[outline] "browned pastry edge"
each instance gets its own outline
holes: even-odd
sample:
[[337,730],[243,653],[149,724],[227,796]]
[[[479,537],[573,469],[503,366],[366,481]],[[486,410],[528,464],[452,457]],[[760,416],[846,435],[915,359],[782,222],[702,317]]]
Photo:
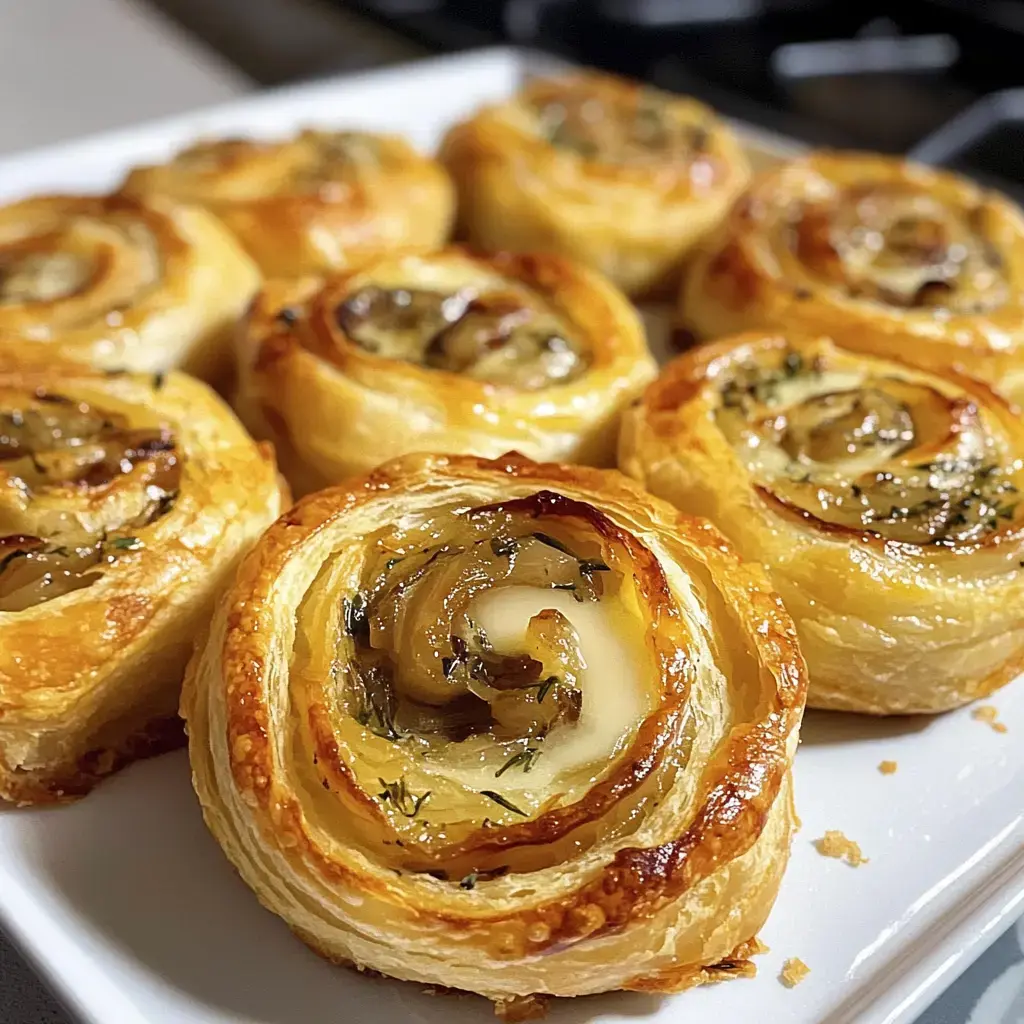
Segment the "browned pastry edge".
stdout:
[[186,740],[183,721],[176,715],[168,715],[149,722],[141,729],[129,735],[119,744],[100,746],[84,754],[73,768],[55,772],[44,770],[17,770],[5,779],[0,799],[17,805],[70,803],[88,794],[99,782],[135,761],[159,755],[183,747]]

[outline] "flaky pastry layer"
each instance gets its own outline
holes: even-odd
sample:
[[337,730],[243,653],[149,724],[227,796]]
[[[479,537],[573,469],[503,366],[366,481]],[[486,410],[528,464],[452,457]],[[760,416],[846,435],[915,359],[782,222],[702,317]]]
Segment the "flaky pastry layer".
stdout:
[[732,132],[703,104],[605,75],[585,74],[533,81],[511,100],[485,109],[449,131],[440,152],[458,187],[461,228],[472,242],[485,248],[560,253],[600,270],[632,296],[660,290],[676,281],[683,261],[698,241],[720,221],[749,176],[748,162]]
[[491,462],[468,457],[410,456],[303,500],[275,524],[244,563],[191,666],[183,698],[195,784],[209,828],[260,900],[324,957],[404,979],[476,992],[503,1004],[535,994],[570,996],[620,989],[673,991],[735,970],[774,901],[795,825],[789,775],[804,696],[805,672],[790,620],[758,569],[742,565],[712,526],[679,514],[615,473],[508,458]]
[[1017,413],[983,383],[954,373],[939,374],[839,348],[826,338],[752,333],[697,348],[669,365],[624,419],[619,466],[682,510],[711,518],[745,556],[763,562],[796,623],[811,676],[810,705],[878,714],[937,712],[974,700],[1014,678],[1024,662],[1024,507],[1019,503],[1024,462],[1024,433]]

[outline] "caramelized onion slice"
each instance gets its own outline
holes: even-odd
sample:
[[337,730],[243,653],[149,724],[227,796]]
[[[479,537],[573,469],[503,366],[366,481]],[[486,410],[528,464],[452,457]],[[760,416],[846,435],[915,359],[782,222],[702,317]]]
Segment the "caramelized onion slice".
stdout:
[[347,298],[337,309],[337,321],[350,340],[368,352],[523,390],[534,390],[574,379],[586,370],[588,362],[581,346],[557,317],[516,293],[466,288],[452,292],[410,288],[384,288],[370,284]]
[[958,397],[928,383],[875,372],[866,361],[861,369],[851,371],[849,359],[832,364],[821,355],[811,360],[801,351],[787,349],[730,367],[718,383],[721,403],[715,418],[763,491],[798,513],[853,531],[869,530],[890,540],[922,544],[948,544],[977,541],[1015,525],[1019,518],[1020,461],[1013,458],[1007,437],[975,402]]
[[806,205],[797,218],[793,236],[797,253],[808,267],[843,285],[852,295],[904,308],[935,307],[963,313],[978,313],[1001,306],[1008,299],[1008,286],[999,252],[987,237],[977,211],[955,207],[913,185],[877,183],[837,190],[826,200]]

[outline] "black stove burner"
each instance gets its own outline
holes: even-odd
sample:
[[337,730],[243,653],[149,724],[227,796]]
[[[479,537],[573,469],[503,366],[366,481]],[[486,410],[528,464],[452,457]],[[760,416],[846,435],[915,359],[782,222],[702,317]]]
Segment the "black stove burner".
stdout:
[[[1024,85],[1024,0],[908,0],[900,5],[872,0],[581,0],[335,0],[377,18],[434,49],[446,51],[501,42],[518,43],[704,99],[722,112],[814,143],[919,155],[995,181],[1024,196],[1023,122],[1012,115],[981,128],[980,111],[996,110],[984,97]],[[959,146],[950,150],[947,124],[966,120],[985,137],[958,136]],[[943,152],[932,142],[942,136]]]

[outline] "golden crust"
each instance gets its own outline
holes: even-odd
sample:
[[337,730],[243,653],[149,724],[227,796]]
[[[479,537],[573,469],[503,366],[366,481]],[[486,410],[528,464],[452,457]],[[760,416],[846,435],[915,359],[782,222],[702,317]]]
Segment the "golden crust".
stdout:
[[[758,569],[741,565],[711,525],[679,515],[614,472],[538,464],[513,455],[493,462],[475,458],[413,455],[380,467],[367,477],[307,497],[277,522],[243,564],[189,670],[181,706],[188,723],[193,776],[208,826],[259,899],[323,956],[408,980],[477,992],[501,1004],[530,995],[577,995],[624,988],[666,991],[705,981],[761,927],[775,897],[795,825],[789,776],[805,691],[805,671],[790,620]],[[562,796],[568,769],[534,767],[537,790],[514,790],[526,810],[510,814],[471,791],[455,810],[443,807],[448,781],[433,761],[435,811],[421,810],[425,796],[401,816],[378,789],[410,753],[401,740],[359,731],[344,710],[337,680],[328,694],[318,664],[337,658],[325,614],[345,623],[335,680],[346,678],[350,629],[336,611],[377,542],[371,538],[383,523],[410,524],[444,540],[465,516],[522,516],[550,530],[568,524],[592,533],[644,605],[643,661],[658,675],[646,681],[660,695],[626,744],[582,791]],[[492,809],[481,826],[454,820],[481,803]],[[352,763],[345,758],[356,733],[366,746]],[[714,662],[721,645],[731,650],[728,670]],[[445,817],[439,833],[431,831],[431,812]],[[511,792],[508,774],[489,784]]]
[[1024,394],[1024,215],[1013,202],[953,174],[892,158],[866,154],[818,152],[759,175],[694,261],[682,288],[680,316],[699,337],[713,339],[756,328],[825,333],[850,350],[908,361],[927,369],[959,368],[993,384],[1015,401]]
[[122,197],[43,196],[0,207],[0,343],[18,342],[39,350],[40,358],[55,358],[96,367],[151,372],[179,367],[210,381],[219,380],[230,365],[230,337],[258,285],[258,271],[221,224],[202,210]]
[[[491,458],[513,449],[533,458],[612,464],[619,413],[656,371],[638,314],[614,287],[592,272],[555,256],[483,255],[452,247],[432,254],[411,254],[384,258],[358,272],[321,279],[269,282],[255,303],[239,341],[239,380],[235,407],[253,434],[273,440],[285,473],[298,493],[305,493],[365,471],[390,458],[416,450],[467,452]],[[585,365],[577,376],[529,389],[379,354],[361,347],[343,327],[338,314],[347,300],[379,285],[407,289],[428,288],[439,292],[510,296],[514,308],[538,307],[542,316],[553,315],[578,342]]]
[[[9,351],[0,356],[0,422],[4,424],[0,470],[0,798],[21,803],[51,802],[83,795],[102,777],[134,759],[167,750],[183,741],[175,714],[182,675],[197,632],[208,617],[214,598],[242,554],[280,510],[283,498],[270,448],[254,444],[228,409],[206,386],[182,374],[139,375],[101,372],[42,360],[32,348],[17,362]],[[80,443],[63,443],[80,432]]]
[[293,276],[349,269],[404,247],[434,248],[447,240],[455,211],[454,189],[444,169],[398,137],[356,132],[327,132],[306,130],[288,140],[273,142],[234,139],[203,142],[183,151],[167,164],[133,169],[121,189],[131,195],[162,195],[208,208],[224,222],[268,276]]
[[[473,243],[489,249],[556,252],[596,268],[630,294],[647,293],[675,283],[683,260],[699,240],[717,224],[748,179],[748,163],[737,140],[711,110],[693,99],[669,96],[611,76],[583,73],[562,78],[532,81],[512,100],[483,110],[448,132],[440,156],[451,172],[459,192],[461,228]],[[564,120],[589,102],[604,105],[603,125],[628,125],[647,111],[657,110],[663,122],[638,139],[624,126],[625,146],[638,146],[643,155],[632,160],[620,150],[608,150],[611,159],[591,158],[587,151],[553,143],[545,112],[560,111]],[[643,142],[664,126],[665,155],[659,160],[656,147],[643,154]],[[670,151],[675,136],[683,152]]]
[[[954,373],[934,374],[899,362],[846,352],[824,337],[751,333],[696,348],[669,365],[624,418],[619,450],[620,468],[684,511],[709,517],[736,545],[741,555],[763,561],[796,623],[811,676],[810,706],[877,714],[938,712],[984,696],[1015,677],[1024,662],[1024,572],[1022,507],[1016,499],[1024,434],[1017,413],[983,383]],[[819,433],[795,434],[791,425],[830,406],[841,410]],[[817,447],[818,461],[799,447],[809,436]],[[885,396],[902,396],[903,408]]]

